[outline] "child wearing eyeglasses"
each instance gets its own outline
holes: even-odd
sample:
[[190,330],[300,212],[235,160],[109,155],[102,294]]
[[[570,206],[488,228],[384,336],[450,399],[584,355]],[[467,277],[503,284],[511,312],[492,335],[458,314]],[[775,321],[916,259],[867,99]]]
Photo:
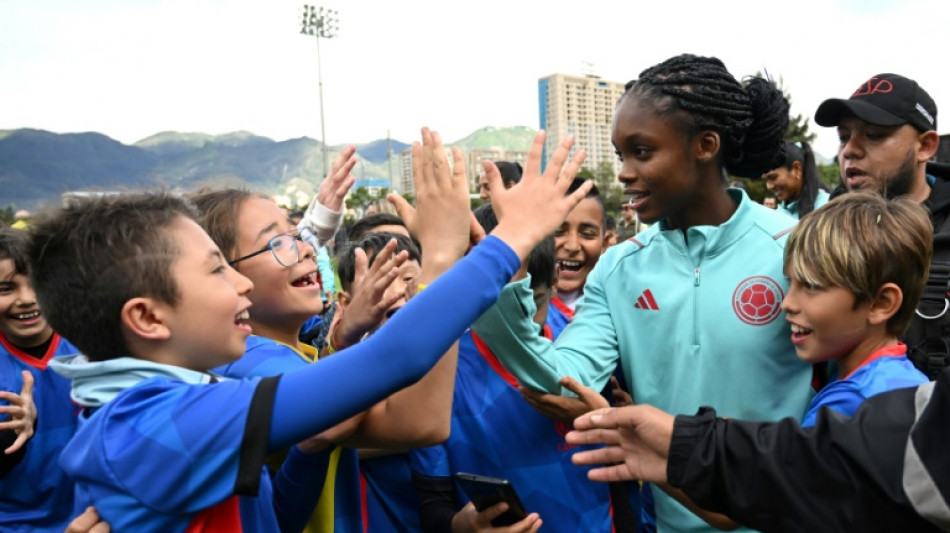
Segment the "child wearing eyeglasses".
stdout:
[[[193,199],[201,214],[201,223],[234,268],[253,282],[256,289],[247,296],[253,304],[248,321],[254,332],[248,339],[244,357],[216,370],[223,375],[237,378],[280,375],[316,362],[317,350],[299,340],[300,326],[321,310],[320,289],[313,281],[316,274],[313,249],[299,234],[282,209],[268,198],[242,190],[224,190],[201,194]],[[363,529],[359,487],[357,448],[407,448],[433,445],[446,440],[450,426],[452,397],[458,347],[454,345],[422,379],[309,442],[309,451],[324,450],[330,454],[325,487],[309,526],[312,531],[355,531]],[[384,320],[403,296],[387,289],[399,280],[386,280],[394,255],[400,259],[400,269],[408,260],[407,252],[395,253],[395,242],[379,252],[371,265],[359,258],[355,264],[357,282],[351,289],[344,312],[355,330],[368,331]],[[419,224],[417,237],[423,249],[434,250],[422,263],[418,281],[423,285],[433,280],[450,266],[438,251],[444,247],[444,237],[434,228]],[[341,350],[355,341],[338,336],[330,343],[331,351]],[[443,153],[440,145],[435,153]]]
[[[254,283],[255,289],[248,296],[252,303],[249,320],[254,334],[248,337],[244,357],[216,370],[220,375],[236,378],[280,375],[317,362],[317,349],[299,340],[301,326],[322,310],[321,287],[316,281],[315,253],[308,241],[308,229],[298,230],[280,207],[268,198],[243,190],[230,189],[205,193],[193,199],[201,214],[201,222],[220,247],[232,266]],[[357,447],[382,447],[388,445],[411,447],[436,444],[447,437],[456,352],[454,346],[449,356],[444,358],[417,384],[397,393],[311,442],[308,451],[329,453],[326,479],[313,481],[326,486],[307,531],[353,531],[362,529]],[[387,273],[388,258],[400,252],[388,245],[370,267],[361,266],[361,277],[367,290],[355,291],[344,312],[367,324],[379,322],[394,302],[393,294],[379,285]],[[338,340],[336,349],[343,349]]]
[[[454,175],[449,169],[439,136],[423,129],[423,144],[413,146],[420,232],[416,235],[432,254],[422,266],[421,282],[433,282],[372,337],[336,356],[274,377],[222,380],[209,371],[242,357],[252,326],[286,344],[295,358],[299,343],[292,337],[306,318],[313,251],[307,244],[291,239],[298,260],[288,268],[290,254],[277,260],[275,237],[296,232],[279,207],[256,195],[245,196],[232,217],[228,245],[223,251],[196,222],[194,209],[180,198],[165,194],[125,195],[91,200],[62,210],[36,227],[30,250],[39,298],[52,326],[74,341],[85,355],[63,360],[54,370],[73,379],[72,394],[85,408],[79,429],[60,457],[67,474],[76,481],[76,508],[96,504],[99,516],[119,531],[300,531],[320,495],[310,499],[326,472],[319,472],[320,460],[301,456],[337,441],[340,433],[365,442],[392,446],[411,441],[408,426],[374,407],[377,401],[425,378],[468,325],[496,299],[499,291],[534,245],[546,236],[587,190],[565,197],[566,187],[585,157],[581,150],[567,163],[572,141],[563,141],[543,174],[539,173],[544,134],[534,140],[526,179],[513,189],[492,195],[506,215],[494,232],[462,258],[469,245],[468,187],[460,152],[455,151]],[[364,254],[357,250],[357,269],[379,279],[373,289],[385,289],[406,258],[389,243],[368,270]],[[288,460],[273,480],[262,467],[265,454],[290,448]],[[316,526],[325,531],[336,530],[328,511],[318,506],[317,515],[331,519]],[[280,326],[275,316],[299,317],[292,329]],[[388,309],[390,301],[373,296],[370,309]],[[266,252],[237,263],[238,272],[228,262],[267,248]],[[441,406],[436,404],[419,418],[438,417]],[[365,411],[353,430],[346,419]],[[257,288],[245,271],[262,283]]]

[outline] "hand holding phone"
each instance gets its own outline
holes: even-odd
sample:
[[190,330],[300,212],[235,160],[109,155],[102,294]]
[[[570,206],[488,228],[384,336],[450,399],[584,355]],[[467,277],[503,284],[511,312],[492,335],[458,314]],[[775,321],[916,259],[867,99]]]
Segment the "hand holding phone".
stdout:
[[502,501],[508,504],[508,509],[492,521],[492,527],[500,527],[515,524],[528,516],[515,490],[508,480],[460,472],[455,474],[455,478],[474,505],[476,510],[480,512]]

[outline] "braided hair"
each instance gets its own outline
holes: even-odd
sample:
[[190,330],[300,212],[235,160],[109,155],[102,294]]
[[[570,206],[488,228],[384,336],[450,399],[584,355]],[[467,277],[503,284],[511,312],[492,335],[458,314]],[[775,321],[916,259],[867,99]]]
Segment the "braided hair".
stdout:
[[788,125],[788,104],[783,94],[771,81],[757,77],[749,77],[740,84],[718,58],[683,54],[669,59],[641,72],[639,78],[626,84],[624,97],[631,94],[652,99],[655,112],[667,115],[682,111],[682,125],[690,136],[704,130],[712,130],[719,134],[721,141],[721,165],[730,175],[742,177],[756,177],[778,166],[781,159],[784,134]]

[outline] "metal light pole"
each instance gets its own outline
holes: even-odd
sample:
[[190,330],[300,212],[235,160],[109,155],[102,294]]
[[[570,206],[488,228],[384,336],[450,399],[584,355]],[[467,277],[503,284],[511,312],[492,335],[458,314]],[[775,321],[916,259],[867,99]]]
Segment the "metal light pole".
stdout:
[[317,56],[319,95],[322,153],[323,157],[324,177],[328,174],[329,169],[324,120],[322,77],[320,53],[320,37],[328,39],[334,38],[338,29],[338,11],[304,4],[303,16],[300,34],[315,36],[317,44]]

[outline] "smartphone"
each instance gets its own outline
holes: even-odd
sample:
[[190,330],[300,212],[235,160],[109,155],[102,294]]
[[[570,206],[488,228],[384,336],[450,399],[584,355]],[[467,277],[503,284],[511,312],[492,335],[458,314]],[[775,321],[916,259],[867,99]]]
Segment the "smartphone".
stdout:
[[515,490],[508,480],[460,472],[455,474],[455,478],[477,510],[481,511],[500,502],[508,503],[508,509],[501,515],[492,520],[492,527],[498,527],[512,525],[525,518],[527,513]]

